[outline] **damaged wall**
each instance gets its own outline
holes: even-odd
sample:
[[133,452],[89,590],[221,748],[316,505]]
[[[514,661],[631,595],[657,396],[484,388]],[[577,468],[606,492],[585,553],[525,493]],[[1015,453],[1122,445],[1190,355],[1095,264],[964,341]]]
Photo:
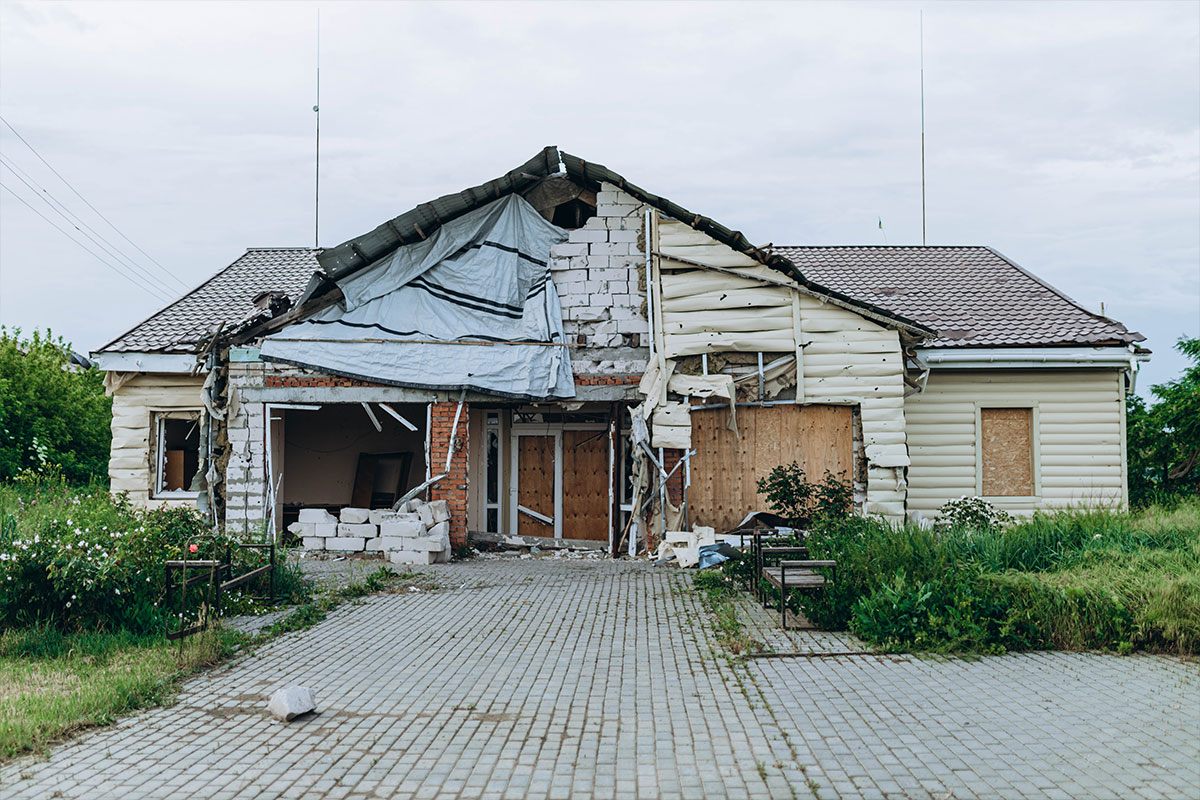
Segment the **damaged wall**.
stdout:
[[645,205],[606,182],[597,194],[597,215],[586,221],[583,227],[570,231],[568,241],[552,247],[549,265],[554,283],[561,300],[564,328],[569,340],[585,347],[571,347],[572,368],[579,384],[581,376],[613,375],[640,376],[646,367],[648,328],[644,308],[644,250],[641,237]]
[[[794,389],[783,385],[772,397],[805,403],[858,406],[860,413],[867,482],[862,512],[899,520],[904,517],[907,489],[904,473],[909,461],[905,434],[903,364],[899,332],[799,288],[791,279],[679,222],[659,218],[657,228],[661,293],[661,346],[666,360],[701,354],[764,352],[764,360],[787,364],[794,381],[797,361],[803,379]],[[652,419],[656,429],[660,420],[683,435],[689,428],[671,416],[686,416],[687,408],[670,405]],[[689,261],[737,271],[739,275],[693,267]],[[676,434],[671,446],[685,446]]]
[[127,492],[130,500],[141,505],[195,506],[195,500],[188,498],[154,500],[150,497],[154,481],[151,445],[155,411],[199,410],[202,406],[201,393],[204,376],[140,373],[123,381],[113,393],[112,440],[109,469],[112,492]]

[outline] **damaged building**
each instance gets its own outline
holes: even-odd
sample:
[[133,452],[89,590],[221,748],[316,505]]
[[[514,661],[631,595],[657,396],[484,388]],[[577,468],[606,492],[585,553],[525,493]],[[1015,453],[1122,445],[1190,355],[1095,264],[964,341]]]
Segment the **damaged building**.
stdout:
[[196,504],[226,529],[248,534],[282,530],[305,509],[391,509],[411,496],[445,503],[452,542],[513,537],[632,553],[655,547],[665,532],[700,524],[727,531],[760,504],[755,481],[777,465],[797,461],[812,477],[831,472],[853,482],[857,511],[894,520],[935,512],[946,500],[976,494],[1016,514],[1075,504],[1125,504],[1124,398],[1146,353],[1135,346],[1144,337],[1084,308],[987,247],[757,247],[738,232],[638,187],[608,168],[549,147],[526,163],[486,183],[421,204],[334,248],[252,249],[206,282],[93,354],[114,396],[111,488],[143,504]]

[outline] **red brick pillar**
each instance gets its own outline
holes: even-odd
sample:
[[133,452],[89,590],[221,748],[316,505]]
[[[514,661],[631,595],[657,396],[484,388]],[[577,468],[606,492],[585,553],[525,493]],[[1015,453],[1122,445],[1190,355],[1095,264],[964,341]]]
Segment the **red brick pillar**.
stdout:
[[[457,546],[465,546],[467,539],[467,513],[468,479],[467,467],[468,405],[464,403],[459,417],[457,430],[453,433],[457,444],[447,477],[430,487],[430,500],[446,500],[451,514],[450,535],[452,543]],[[452,444],[451,437],[458,402],[436,402],[431,404],[430,425],[430,475],[437,476],[444,471],[447,453]]]

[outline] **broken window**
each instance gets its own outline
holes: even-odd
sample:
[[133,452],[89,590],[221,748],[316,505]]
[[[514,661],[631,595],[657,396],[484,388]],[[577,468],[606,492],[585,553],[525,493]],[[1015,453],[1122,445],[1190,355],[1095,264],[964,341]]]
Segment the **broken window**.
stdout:
[[1028,407],[980,408],[980,442],[981,494],[986,497],[1029,497],[1035,495],[1033,456],[1033,409]]
[[154,413],[154,443],[155,461],[153,493],[155,497],[195,496],[191,488],[197,472],[199,463],[199,413],[190,411],[180,412],[171,411]]

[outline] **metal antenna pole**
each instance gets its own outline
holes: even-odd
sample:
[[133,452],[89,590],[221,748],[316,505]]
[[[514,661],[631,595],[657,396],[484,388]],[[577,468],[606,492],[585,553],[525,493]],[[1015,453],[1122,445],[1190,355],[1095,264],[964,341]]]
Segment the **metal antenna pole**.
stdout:
[[924,72],[923,49],[923,9],[920,13],[920,102],[921,124],[921,180],[922,202],[922,245],[926,245],[926,174],[925,151],[925,124],[924,101]]
[[314,208],[314,248],[319,250],[319,197],[320,175],[319,165],[320,145],[320,128],[319,115],[320,93],[320,16],[318,7],[317,12],[316,52],[316,104],[312,107],[316,116],[315,181]]

